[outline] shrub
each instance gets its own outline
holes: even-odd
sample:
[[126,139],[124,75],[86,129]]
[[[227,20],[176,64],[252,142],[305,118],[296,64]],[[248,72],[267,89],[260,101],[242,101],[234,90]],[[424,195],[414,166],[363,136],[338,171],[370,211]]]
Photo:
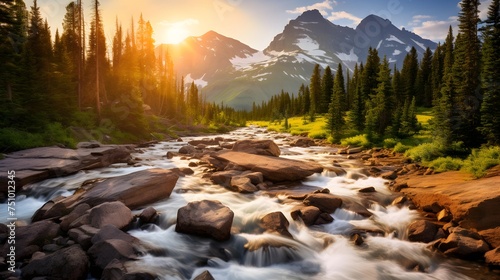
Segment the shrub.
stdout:
[[366,148],[368,148],[372,146],[372,144],[368,139],[366,134],[362,134],[364,135],[359,135],[347,138],[342,139],[341,141],[341,145],[346,146],[360,146]]
[[481,177],[485,175],[488,169],[495,166],[500,164],[500,147],[495,146],[493,147],[487,147],[479,149],[474,149],[466,160],[464,160],[463,170],[471,173],[477,178]]
[[393,148],[398,144],[398,140],[393,138],[386,138],[388,139],[384,139],[383,143],[383,147],[386,148]]
[[405,152],[405,156],[409,157],[415,161],[428,162],[429,162],[439,157],[443,157],[443,147],[440,145],[436,143],[424,143],[410,149]]
[[404,153],[412,147],[405,145],[400,142],[399,142],[394,146],[393,151],[397,153]]
[[35,134],[15,129],[16,128],[0,128],[0,146],[3,152],[8,152],[25,149],[36,147],[44,145],[44,140],[41,134]]
[[448,156],[449,157],[440,157],[432,161],[428,164],[430,168],[431,166],[435,171],[440,172],[450,171],[455,170],[459,170],[461,169],[463,165],[463,161],[462,160],[457,158],[453,158]]
[[313,131],[308,134],[309,139],[310,138],[315,139],[325,139],[327,138],[327,134],[326,132],[318,131]]

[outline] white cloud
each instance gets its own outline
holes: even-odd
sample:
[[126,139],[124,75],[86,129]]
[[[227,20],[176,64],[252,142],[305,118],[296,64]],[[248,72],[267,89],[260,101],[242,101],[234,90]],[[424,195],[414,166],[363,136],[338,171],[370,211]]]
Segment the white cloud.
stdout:
[[292,14],[301,14],[309,10],[317,9],[321,14],[325,16],[328,15],[328,10],[332,10],[333,6],[337,5],[337,1],[327,0],[322,1],[324,2],[320,2],[307,6],[298,7],[292,10],[288,10],[285,12]]
[[428,15],[416,15],[412,17],[412,21],[407,24],[410,26],[418,26],[423,22],[421,21],[427,20],[432,18],[432,16]]
[[457,22],[458,17],[453,16],[445,20],[432,20],[422,21],[419,25],[414,27],[412,31],[422,37],[430,40],[444,42],[448,32],[450,25],[452,26],[454,34],[456,35],[458,30],[458,20]]
[[492,0],[484,0],[486,1],[481,1],[481,3],[479,7],[479,17],[481,20],[485,20],[487,17],[488,11],[491,4]]
[[354,15],[344,11],[340,11],[338,12],[332,12],[330,16],[329,15],[328,20],[333,21],[340,20],[344,19],[352,21],[352,25],[358,25],[361,21],[362,19]]

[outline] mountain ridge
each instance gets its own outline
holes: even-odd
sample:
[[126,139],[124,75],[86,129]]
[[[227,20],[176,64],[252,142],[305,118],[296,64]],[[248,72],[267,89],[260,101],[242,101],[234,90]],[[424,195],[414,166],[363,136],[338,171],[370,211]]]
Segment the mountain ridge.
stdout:
[[373,15],[366,16],[356,28],[339,26],[324,18],[318,10],[310,10],[303,13],[295,19],[290,20],[281,33],[277,34],[265,49],[259,51],[237,40],[220,34],[211,30],[200,36],[190,36],[178,45],[159,46],[165,51],[166,47],[178,74],[184,76],[186,83],[194,82],[201,87],[201,91],[207,101],[225,104],[238,109],[249,109],[254,102],[259,103],[283,91],[295,94],[302,83],[307,84],[315,64],[319,64],[323,69],[329,65],[334,72],[340,62],[347,71],[352,71],[356,63],[365,62],[369,47],[377,48],[381,57],[386,56],[392,66],[396,65],[400,70],[406,53],[414,46],[420,58],[427,47],[435,49],[437,44],[406,30],[401,30],[392,24],[389,20]]

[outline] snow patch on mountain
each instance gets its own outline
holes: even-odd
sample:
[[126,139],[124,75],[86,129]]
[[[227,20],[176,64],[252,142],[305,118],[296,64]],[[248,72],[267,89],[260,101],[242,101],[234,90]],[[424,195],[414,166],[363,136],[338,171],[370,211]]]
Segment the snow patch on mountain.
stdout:
[[358,62],[359,60],[358,56],[354,53],[354,48],[352,48],[349,54],[345,53],[336,53],[336,56],[342,61],[347,61]]
[[390,35],[390,37],[385,40],[390,41],[395,41],[399,43],[404,45],[405,43],[395,36],[394,35]]
[[260,51],[253,54],[248,54],[244,57],[242,57],[236,56],[230,59],[231,64],[233,65],[234,69],[239,70],[245,71],[250,70],[252,69],[254,64],[258,64],[269,61],[272,58],[261,51]]
[[424,44],[413,39],[412,40],[413,42],[418,45],[418,46],[424,50],[426,50],[426,48]]
[[198,79],[194,79],[191,77],[191,73],[189,73],[184,79],[185,83],[192,83],[194,80],[195,85],[197,85],[199,87],[204,87],[208,85],[208,82],[204,80],[206,73],[200,78]]

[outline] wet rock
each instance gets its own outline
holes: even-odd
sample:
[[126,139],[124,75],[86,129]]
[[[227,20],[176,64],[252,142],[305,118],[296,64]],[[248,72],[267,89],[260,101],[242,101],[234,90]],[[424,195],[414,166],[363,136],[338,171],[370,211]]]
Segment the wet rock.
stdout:
[[258,189],[251,181],[250,178],[243,176],[236,176],[231,179],[230,187],[231,189],[240,193],[253,193],[259,190]]
[[190,145],[186,145],[186,146],[181,147],[178,152],[180,153],[178,154],[189,155],[196,153],[196,149],[195,147]]
[[264,178],[262,173],[260,172],[245,172],[241,174],[247,178],[249,178],[252,184],[257,185],[263,183],[264,183]]
[[408,201],[408,198],[405,196],[400,196],[396,198],[392,201],[391,205],[396,205],[401,206]]
[[205,139],[197,140],[192,140],[187,143],[193,146],[203,145],[208,146],[219,145],[220,141],[220,139],[215,139],[203,138]]
[[376,192],[375,188],[373,187],[368,187],[361,189],[357,192],[364,193],[369,193]]
[[350,239],[356,246],[360,246],[364,244],[364,240],[362,236],[360,234],[356,233],[352,235],[351,235]]
[[133,247],[135,246],[129,242],[123,240],[117,239],[109,239],[107,240],[101,241],[94,244],[87,252],[95,264],[97,266],[101,269],[103,269],[115,259],[119,261],[123,261],[134,260],[138,258],[141,253]]
[[82,248],[86,250],[90,248],[92,245],[92,241],[91,241],[94,236],[94,235],[98,233],[99,229],[92,227],[88,225],[81,225],[83,226],[73,228],[68,231],[68,236],[73,240],[79,244]]
[[316,146],[316,143],[312,139],[305,137],[301,137],[291,141],[293,142],[289,144],[292,146],[299,147],[305,147]]
[[241,171],[233,170],[230,170],[226,171],[222,171],[216,172],[211,175],[210,180],[215,184],[223,185],[224,186],[230,186],[232,178],[241,174],[242,173]]
[[337,175],[335,176],[343,176],[347,174],[346,170],[340,167],[336,166],[331,166],[333,167],[327,167],[326,169],[331,172],[333,172]]
[[67,232],[70,228],[70,224],[72,223],[83,215],[90,209],[89,205],[85,203],[78,205],[71,213],[65,216],[60,219],[61,221],[60,225],[62,230]]
[[156,209],[150,206],[149,206],[140,213],[142,214],[139,214],[139,219],[142,224],[150,223],[154,223],[158,216]]
[[479,233],[484,240],[493,248],[495,248],[500,247],[500,227],[498,227],[494,228],[485,230],[479,231]]
[[452,216],[450,212],[448,210],[444,209],[442,209],[437,215],[437,220],[441,222],[450,222],[452,220]]
[[[59,236],[62,232],[59,225],[49,220],[46,220],[33,223],[29,225],[16,228],[16,248],[20,251],[17,251],[16,258],[19,260],[30,257],[33,252],[32,250],[23,250],[31,246],[36,246],[37,246],[38,250],[44,246],[51,243],[53,239]],[[6,249],[9,244],[4,244],[4,249]],[[34,247],[30,248],[35,249]]]
[[176,173],[170,170],[156,168],[154,169],[149,169],[136,172],[122,176],[110,178],[97,182],[85,187],[85,190],[77,192],[63,201],[59,202],[70,207],[74,207],[79,204],[86,203],[92,207],[105,202],[116,201],[120,201],[132,210],[158,201],[169,197],[179,177]]
[[330,223],[334,221],[334,218],[329,214],[324,212],[320,214],[315,223],[315,225],[329,224]]
[[292,238],[292,236],[289,232],[288,230],[289,222],[283,214],[282,212],[274,212],[268,214],[261,218],[261,226],[268,231],[272,232],[276,232],[282,235],[287,237]]
[[301,180],[316,173],[322,172],[323,167],[316,163],[312,162],[306,162],[276,157],[264,156],[231,151],[223,151],[212,156],[218,160],[227,163],[232,163],[238,165],[254,172],[261,172],[266,180],[273,182],[294,181]]
[[317,193],[315,194],[311,194],[306,197],[303,202],[305,205],[310,206],[314,206],[320,209],[322,212],[331,213],[336,212],[334,211],[342,206],[342,199],[340,199],[340,198],[330,194]]
[[398,176],[396,171],[388,171],[386,172],[385,172],[380,175],[383,179],[390,180],[395,180],[397,177]]
[[444,209],[438,202],[432,202],[431,204],[423,205],[422,208],[424,211],[432,213],[436,213],[436,214],[440,212],[440,211]]
[[241,152],[258,155],[269,156],[279,157],[281,153],[279,147],[271,140],[240,140],[235,143],[231,151]]
[[419,242],[428,243],[434,240],[434,236],[435,237],[438,230],[437,226],[433,223],[425,220],[417,220],[409,225],[407,230],[408,232],[408,239],[413,242]]
[[169,152],[166,153],[165,157],[168,159],[172,159],[174,157],[174,153],[173,153],[169,151]]
[[121,229],[127,227],[132,220],[133,216],[131,210],[121,202],[117,201],[115,202],[109,202],[101,204],[93,208],[89,212],[89,218],[91,226],[99,229],[107,225],[113,225]]
[[129,243],[139,244],[139,240],[136,238],[125,232],[124,232],[113,225],[106,225],[95,233],[91,240],[93,245],[103,241],[114,239],[118,239],[126,242]]
[[107,145],[92,148],[70,149],[55,147],[43,147],[30,149],[16,152],[6,155],[6,159],[0,160],[0,193],[7,193],[7,170],[16,170],[16,190],[21,190],[24,185],[40,181],[45,179],[66,176],[82,170],[105,167],[115,163],[125,163],[131,161],[130,153],[134,150],[129,146]]
[[496,269],[500,268],[500,247],[497,247],[496,249],[486,252],[485,255],[484,254],[486,264],[491,267]]
[[209,237],[219,241],[229,240],[230,236],[230,232],[233,220],[234,214],[230,209],[218,201],[205,200],[201,201],[191,202],[178,210],[177,217],[176,231],[182,233],[192,234]]
[[87,274],[89,262],[88,258],[86,254],[79,245],[74,245],[60,250],[54,253],[38,258],[31,260],[26,266],[22,268],[22,277],[25,279],[31,279],[37,277],[46,277],[50,279],[87,279]]
[[112,280],[124,279],[125,276],[127,272],[127,270],[122,262],[117,260],[118,259],[113,259],[104,269],[101,276],[101,279]]
[[400,192],[403,188],[404,189],[408,188],[408,184],[405,182],[401,183],[397,184],[399,183],[397,183],[392,186],[392,190],[396,192]]
[[447,238],[438,245],[438,249],[442,251],[445,255],[457,257],[467,259],[472,259],[476,258],[481,257],[489,250],[489,247],[485,241],[481,239],[481,236],[476,232],[466,229],[460,227],[450,228],[450,233]]
[[292,218],[295,220],[299,218],[301,218],[305,225],[310,226],[315,224],[317,220],[321,213],[321,211],[318,207],[312,206],[305,206],[307,207],[302,207],[299,209],[293,210],[291,213]]
[[91,149],[101,147],[102,144],[97,141],[90,141],[88,142],[80,142],[77,144],[77,148],[80,149]]
[[234,147],[234,143],[224,142],[222,143],[220,143],[220,147],[224,149],[228,149],[230,150]]
[[216,279],[212,276],[210,272],[206,270],[206,271],[203,272],[194,278],[194,280],[214,280]]

